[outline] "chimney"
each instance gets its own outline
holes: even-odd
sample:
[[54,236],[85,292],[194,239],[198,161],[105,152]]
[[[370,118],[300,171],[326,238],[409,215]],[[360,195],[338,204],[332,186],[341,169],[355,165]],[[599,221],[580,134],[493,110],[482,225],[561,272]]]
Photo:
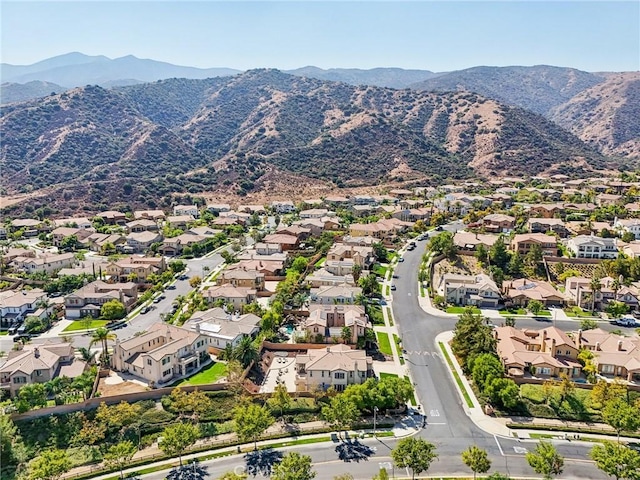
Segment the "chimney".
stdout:
[[622,346],[623,344],[622,340],[619,340],[617,343],[617,349],[618,351],[622,351]]
[[546,346],[547,334],[546,330],[543,330],[542,334],[541,347],[541,352],[545,352],[546,350]]
[[328,352],[332,351],[330,350],[330,346],[327,346],[326,349],[327,353]]
[[198,333],[202,332],[201,331],[201,327],[199,323],[196,323],[195,327],[195,331]]
[[552,339],[551,354],[553,355],[555,354],[556,342],[556,338]]
[[[40,356],[39,348],[35,347],[33,352],[35,357],[35,358],[39,358]],[[619,343],[621,343],[620,341]]]
[[582,329],[579,329],[578,332],[577,343],[578,349],[580,349],[582,342]]
[[600,351],[600,342],[596,342],[596,351]]

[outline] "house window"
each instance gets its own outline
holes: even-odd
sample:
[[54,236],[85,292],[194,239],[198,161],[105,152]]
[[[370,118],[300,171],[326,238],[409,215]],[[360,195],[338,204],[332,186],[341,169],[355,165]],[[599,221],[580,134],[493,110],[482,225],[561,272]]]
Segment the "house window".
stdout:
[[167,376],[171,374],[171,369],[169,369],[164,371],[163,370],[162,375],[163,377]]
[[345,377],[345,373],[343,372],[337,372],[334,374],[334,378],[337,379],[344,379]]
[[152,362],[151,359],[147,359],[147,365],[152,366]]
[[540,373],[543,375],[550,375],[551,373],[551,369],[547,367],[544,367],[540,368]]
[[615,370],[615,369],[614,365],[602,365],[602,373],[609,374],[613,374]]
[[162,361],[162,365],[165,365],[171,361],[171,357],[168,356],[168,357],[163,358]]
[[321,377],[325,378],[324,377],[325,375],[325,371],[321,371]]
[[16,384],[26,384],[26,377],[14,377],[13,379],[13,383]]
[[42,371],[40,370],[35,370],[35,375],[39,377],[42,376]]

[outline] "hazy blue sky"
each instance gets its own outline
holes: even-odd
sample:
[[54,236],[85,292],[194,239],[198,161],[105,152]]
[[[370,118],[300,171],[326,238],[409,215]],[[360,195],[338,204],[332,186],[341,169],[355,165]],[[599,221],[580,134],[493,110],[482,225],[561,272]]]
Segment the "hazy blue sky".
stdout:
[[370,68],[380,66],[425,69],[443,71],[482,65],[524,65],[545,64],[574,67],[590,71],[640,70],[640,5],[639,1],[498,1],[380,2],[376,1],[278,2],[231,2],[197,1],[193,2],[127,1],[39,2],[1,0],[1,44],[2,63],[28,64],[53,56],[74,51],[113,58],[129,54],[188,66],[246,68],[269,67],[287,69],[305,66]]

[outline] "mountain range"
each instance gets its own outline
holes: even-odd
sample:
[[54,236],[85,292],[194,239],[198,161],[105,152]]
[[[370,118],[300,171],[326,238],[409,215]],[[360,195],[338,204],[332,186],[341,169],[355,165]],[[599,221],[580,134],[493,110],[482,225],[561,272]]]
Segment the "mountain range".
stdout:
[[4,136],[0,159],[2,195],[38,196],[37,204],[73,209],[74,205],[95,208],[108,207],[121,201],[129,205],[169,205],[175,193],[215,194],[227,197],[251,195],[261,192],[299,196],[318,191],[411,182],[438,183],[446,179],[558,173],[586,175],[624,167],[625,161],[607,157],[541,115],[466,91],[442,93],[345,84],[295,76],[275,70],[259,69],[231,76],[202,79],[172,79],[108,89],[93,85],[3,107],[0,125]]

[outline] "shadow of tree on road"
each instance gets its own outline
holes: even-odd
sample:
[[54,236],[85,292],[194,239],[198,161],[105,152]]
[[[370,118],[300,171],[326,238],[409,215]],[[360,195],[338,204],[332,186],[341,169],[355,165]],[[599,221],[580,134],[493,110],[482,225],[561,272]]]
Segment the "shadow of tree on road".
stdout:
[[172,469],[166,477],[167,480],[203,480],[209,477],[206,466],[201,466],[197,461],[193,461],[180,467],[176,467]]
[[369,459],[369,457],[375,453],[374,449],[361,443],[357,440],[346,440],[336,446],[335,450],[338,454],[339,459],[345,462],[360,462],[361,460],[365,461]]
[[283,457],[283,453],[269,448],[269,449],[251,451],[245,455],[246,469],[246,473],[252,476],[256,476],[259,475],[264,477],[268,477],[271,475],[273,466],[281,461]]

